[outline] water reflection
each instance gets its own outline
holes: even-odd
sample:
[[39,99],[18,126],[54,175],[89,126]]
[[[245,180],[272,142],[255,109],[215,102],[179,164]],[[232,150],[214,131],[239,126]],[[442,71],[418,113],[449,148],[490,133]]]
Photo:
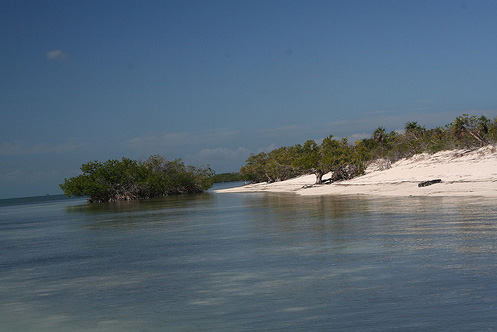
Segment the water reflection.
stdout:
[[217,194],[208,192],[201,195],[109,204],[61,205],[57,208],[38,205],[14,214],[19,220],[3,221],[0,264],[0,330],[198,330],[202,331],[285,330],[423,330],[481,330],[496,326],[494,307],[497,303],[497,231],[496,208],[490,200],[440,198],[300,197],[292,195],[260,194]]
[[307,255],[315,258],[321,255],[332,255],[341,254],[371,256],[380,255],[383,262],[393,261],[395,257],[400,258],[406,253],[419,255],[421,264],[443,268],[456,268],[461,254],[469,256],[469,260],[477,261],[484,255],[484,260],[497,252],[497,209],[491,200],[467,198],[427,197],[392,198],[348,197],[300,197],[292,195],[268,195],[259,196],[245,196],[244,201],[249,208],[253,222],[253,230],[272,241],[284,237],[289,244],[287,249],[301,255]]
[[191,205],[195,205],[208,203],[214,199],[214,195],[210,193],[199,193],[201,194],[181,195],[170,196],[159,198],[146,199],[140,200],[120,201],[104,203],[91,203],[69,206],[66,208],[67,212],[74,213],[85,213],[89,214],[110,213],[129,213],[150,210],[160,210],[170,208],[187,208]]

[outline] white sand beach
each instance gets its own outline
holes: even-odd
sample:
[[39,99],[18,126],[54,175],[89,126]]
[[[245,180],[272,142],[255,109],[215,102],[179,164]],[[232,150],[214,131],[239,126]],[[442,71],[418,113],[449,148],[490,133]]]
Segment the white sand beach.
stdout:
[[[306,175],[290,180],[272,183],[257,183],[234,188],[218,190],[217,192],[279,192],[294,193],[300,195],[368,195],[391,196],[478,196],[497,197],[497,146],[487,146],[479,149],[443,151],[435,154],[424,153],[400,160],[390,165],[386,162],[374,163],[367,168],[366,174],[351,180],[338,182],[330,184],[314,185],[315,175]],[[442,182],[424,187],[418,187],[418,183],[441,178]],[[322,178],[330,178],[329,173]]]

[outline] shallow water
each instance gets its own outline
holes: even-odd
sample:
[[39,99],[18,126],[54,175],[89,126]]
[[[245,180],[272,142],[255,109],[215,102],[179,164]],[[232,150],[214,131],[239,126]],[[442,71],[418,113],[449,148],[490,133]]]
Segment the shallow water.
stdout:
[[493,330],[497,324],[497,209],[492,200],[475,198],[388,198],[298,197],[290,195],[257,193],[241,194],[218,194],[209,192],[201,195],[109,204],[86,204],[84,200],[53,199],[0,202],[0,331],[116,331],[129,330],[208,331],[300,330],[325,331],[416,331],[420,330],[467,331]]

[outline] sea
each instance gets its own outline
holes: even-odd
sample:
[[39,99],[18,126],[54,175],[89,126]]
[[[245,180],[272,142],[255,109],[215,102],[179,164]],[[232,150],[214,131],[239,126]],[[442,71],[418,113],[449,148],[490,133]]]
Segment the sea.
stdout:
[[[469,197],[413,197],[383,198],[367,196],[338,196],[300,197],[292,194],[250,193],[217,193],[210,190],[202,194],[137,201],[93,204],[87,204],[85,199],[48,196],[0,200],[0,331],[494,331],[497,327],[497,207],[494,199]],[[217,184],[213,189],[241,184]]]

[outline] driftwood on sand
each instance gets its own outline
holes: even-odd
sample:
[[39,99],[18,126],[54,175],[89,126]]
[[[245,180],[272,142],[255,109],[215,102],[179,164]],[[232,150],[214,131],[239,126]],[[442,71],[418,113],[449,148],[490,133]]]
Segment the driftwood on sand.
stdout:
[[424,187],[438,183],[440,183],[443,181],[440,179],[436,179],[432,180],[425,181],[418,183],[418,187]]

